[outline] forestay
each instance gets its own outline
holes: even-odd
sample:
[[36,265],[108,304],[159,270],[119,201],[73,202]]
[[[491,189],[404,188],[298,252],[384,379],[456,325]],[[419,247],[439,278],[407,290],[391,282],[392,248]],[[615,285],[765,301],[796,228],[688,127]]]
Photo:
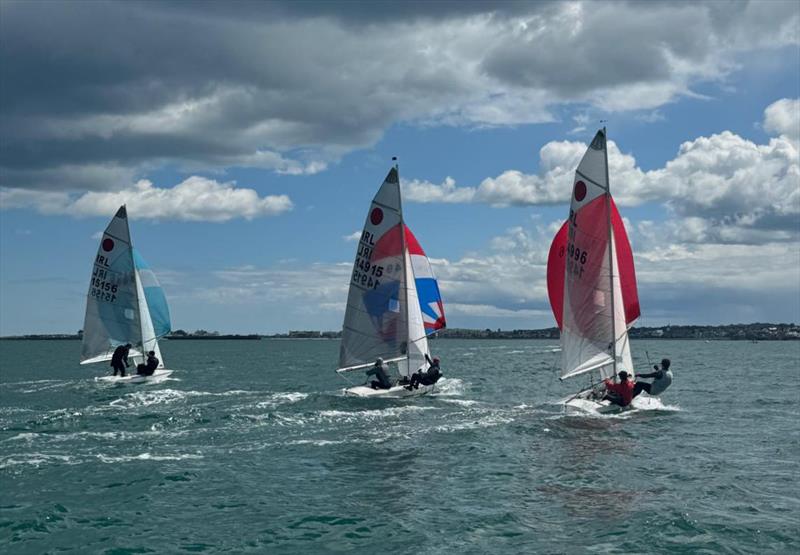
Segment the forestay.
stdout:
[[609,191],[605,131],[601,130],[596,135],[576,170],[569,218],[553,240],[548,260],[548,289],[552,308],[561,332],[562,354],[562,379],[597,369],[603,379],[622,369],[633,375],[633,368],[628,341],[627,327],[640,315],[632,254],[624,226]]

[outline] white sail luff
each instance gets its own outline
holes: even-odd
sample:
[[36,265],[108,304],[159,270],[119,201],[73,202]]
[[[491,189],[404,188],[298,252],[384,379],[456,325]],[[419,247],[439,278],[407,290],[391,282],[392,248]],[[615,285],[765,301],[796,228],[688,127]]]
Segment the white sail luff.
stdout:
[[614,328],[616,333],[615,348],[615,362],[614,373],[624,369],[630,376],[632,380],[634,376],[634,371],[628,335],[622,291],[618,261],[616,254],[616,245],[612,231],[611,249],[612,257],[614,313]]
[[425,355],[428,351],[427,337],[425,332],[423,319],[420,307],[414,274],[409,254],[406,246],[405,260],[406,266],[406,285],[408,335],[407,358],[398,364],[401,375],[409,376],[426,365]]
[[[603,131],[603,149],[606,184],[605,202],[606,206],[606,224],[608,241],[609,271],[610,288],[611,292],[610,298],[611,302],[611,337],[614,338],[614,353],[613,376],[616,376],[618,371],[617,358],[617,337],[616,312],[615,307],[622,305],[621,291],[618,277],[619,273],[615,252],[611,219],[611,200],[610,185],[608,165],[608,157],[606,135],[606,129],[604,126]],[[618,295],[619,301],[615,302]]]

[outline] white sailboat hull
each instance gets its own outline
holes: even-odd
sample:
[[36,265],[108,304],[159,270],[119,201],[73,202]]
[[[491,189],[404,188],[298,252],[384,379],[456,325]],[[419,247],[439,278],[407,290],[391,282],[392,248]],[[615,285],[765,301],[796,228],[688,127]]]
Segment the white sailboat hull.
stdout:
[[607,400],[599,400],[594,398],[594,392],[587,389],[563,401],[564,408],[568,414],[602,415],[613,414],[618,414],[634,410],[657,410],[665,408],[660,398],[648,396],[645,392],[635,398],[629,406],[622,407]]
[[95,381],[109,383],[133,384],[152,383],[158,383],[162,381],[173,373],[173,370],[161,368],[163,369],[157,369],[152,375],[148,376],[141,375],[134,373],[123,376],[107,376],[95,377]]
[[396,385],[389,389],[375,389],[364,385],[347,388],[343,390],[345,396],[368,398],[388,398],[390,399],[397,398],[415,397],[435,392],[436,384],[428,385],[422,385],[420,384],[418,388],[409,390],[404,385]]

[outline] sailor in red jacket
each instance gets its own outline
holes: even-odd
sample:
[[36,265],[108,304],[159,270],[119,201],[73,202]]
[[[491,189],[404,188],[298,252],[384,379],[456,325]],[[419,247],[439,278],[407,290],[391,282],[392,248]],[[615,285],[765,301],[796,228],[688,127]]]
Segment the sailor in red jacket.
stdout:
[[628,406],[632,401],[633,397],[634,383],[628,379],[629,375],[625,370],[618,373],[619,383],[615,383],[607,378],[604,382],[606,389],[606,398],[613,403],[623,407]]

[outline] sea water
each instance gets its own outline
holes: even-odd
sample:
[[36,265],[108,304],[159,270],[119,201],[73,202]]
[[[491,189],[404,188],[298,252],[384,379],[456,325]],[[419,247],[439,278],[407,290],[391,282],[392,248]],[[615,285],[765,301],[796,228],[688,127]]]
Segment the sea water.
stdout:
[[558,383],[559,346],[553,341],[436,340],[430,346],[442,359],[445,378],[437,395],[406,400],[362,400],[340,396],[346,382],[335,374],[339,341],[311,340],[264,340],[260,341],[164,341],[161,348],[174,378],[152,385],[114,385],[93,380],[110,370],[104,366],[80,367],[78,341],[1,341],[0,349],[0,553],[345,553],[788,553],[800,551],[800,417],[800,342],[635,341],[632,346],[638,368],[645,372],[650,358],[671,357],[675,382],[662,397],[663,408],[607,417],[567,416],[557,402],[584,385],[582,378]]

